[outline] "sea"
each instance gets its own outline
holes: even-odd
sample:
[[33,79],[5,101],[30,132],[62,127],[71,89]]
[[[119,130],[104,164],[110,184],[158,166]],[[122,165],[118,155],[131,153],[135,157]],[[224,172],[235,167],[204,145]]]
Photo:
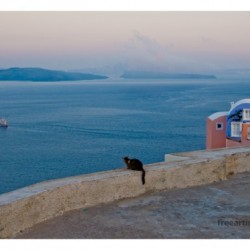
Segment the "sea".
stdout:
[[205,149],[206,133],[206,119],[210,114],[220,111],[229,111],[231,102],[250,97],[250,79],[244,79],[218,78],[210,80],[138,80],[110,79],[94,81],[60,82],[0,82],[0,118],[5,117],[9,124],[8,129],[0,128],[0,195],[29,185],[48,180],[114,169],[125,167],[121,157],[127,156],[140,159],[143,163],[147,164],[164,161],[164,155],[170,153],[200,150]]

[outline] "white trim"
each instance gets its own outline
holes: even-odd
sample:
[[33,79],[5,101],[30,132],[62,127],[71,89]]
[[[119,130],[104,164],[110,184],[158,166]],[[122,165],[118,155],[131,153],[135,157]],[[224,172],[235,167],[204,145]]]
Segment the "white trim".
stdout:
[[228,114],[228,112],[224,112],[226,111],[222,112],[218,112],[211,114],[208,118],[211,120],[215,120],[221,117],[229,115]]
[[[242,125],[242,123],[240,122],[231,122],[231,137],[241,137]],[[235,131],[236,129],[237,131],[236,126],[239,126],[239,130],[240,131],[237,132],[239,133],[235,133],[236,131]]]
[[[224,123],[222,122],[217,122],[216,125],[216,130],[218,131],[222,131],[224,128]],[[220,128],[217,126],[220,125]]]
[[[250,120],[250,109],[243,109],[243,120]],[[246,113],[248,113],[248,116],[246,116]]]
[[246,103],[250,103],[250,99],[243,99],[238,101],[232,105],[230,111],[229,109],[229,113],[236,107],[242,104]]

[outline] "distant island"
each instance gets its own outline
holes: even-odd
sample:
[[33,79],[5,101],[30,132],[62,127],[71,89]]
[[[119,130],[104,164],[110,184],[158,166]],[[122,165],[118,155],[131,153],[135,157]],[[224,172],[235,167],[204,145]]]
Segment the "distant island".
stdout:
[[151,72],[145,71],[147,72],[141,71],[128,71],[124,73],[121,77],[127,79],[216,79],[216,76],[212,75],[200,74],[189,74],[175,73],[175,74],[159,72]]
[[21,68],[15,67],[17,68],[1,69],[0,72],[0,81],[34,81],[38,82],[63,81],[89,80],[103,79],[107,79],[109,77],[105,76],[92,74],[82,73],[77,73],[61,71],[51,70],[40,68]]

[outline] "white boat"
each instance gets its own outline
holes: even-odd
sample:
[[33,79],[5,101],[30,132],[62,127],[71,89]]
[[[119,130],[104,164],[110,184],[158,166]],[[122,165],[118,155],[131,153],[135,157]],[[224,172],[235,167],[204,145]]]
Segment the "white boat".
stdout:
[[0,121],[0,126],[6,128],[8,127],[8,124],[6,119],[5,118],[1,118]]

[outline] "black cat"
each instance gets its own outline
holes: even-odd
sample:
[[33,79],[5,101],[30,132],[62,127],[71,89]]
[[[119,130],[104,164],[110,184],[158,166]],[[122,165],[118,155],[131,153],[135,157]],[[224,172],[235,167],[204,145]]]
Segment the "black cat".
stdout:
[[145,170],[143,168],[143,164],[140,160],[136,159],[131,159],[127,157],[124,157],[123,159],[127,166],[127,168],[133,170],[138,171],[142,171],[142,183],[144,186],[145,182]]

